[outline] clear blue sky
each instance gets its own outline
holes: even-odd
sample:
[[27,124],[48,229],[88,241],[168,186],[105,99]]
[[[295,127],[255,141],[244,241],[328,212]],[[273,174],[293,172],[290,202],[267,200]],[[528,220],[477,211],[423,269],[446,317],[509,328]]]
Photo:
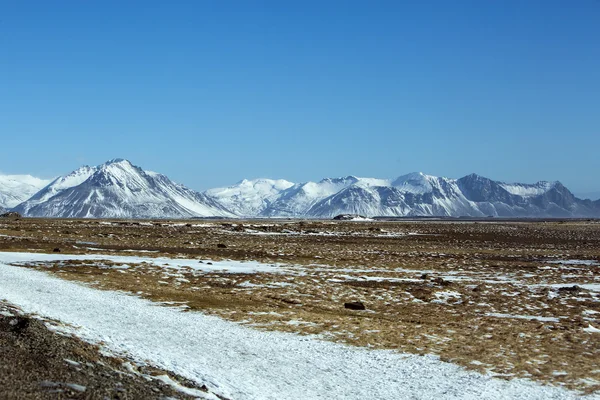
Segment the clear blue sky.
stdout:
[[95,165],[116,157],[127,158],[146,169],[155,170],[196,189],[227,185],[244,178],[269,177],[300,181],[347,175],[393,177],[416,170],[455,178],[473,172],[496,179],[514,181],[560,180],[576,192],[600,191],[600,0],[414,1],[79,1],[28,1],[0,0],[0,170],[4,173],[29,173],[44,177],[67,173],[83,164]]

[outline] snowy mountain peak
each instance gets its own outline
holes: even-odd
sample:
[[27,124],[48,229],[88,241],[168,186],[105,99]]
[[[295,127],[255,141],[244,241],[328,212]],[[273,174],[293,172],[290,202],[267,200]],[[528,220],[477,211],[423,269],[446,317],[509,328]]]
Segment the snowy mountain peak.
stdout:
[[328,183],[339,184],[350,184],[358,182],[359,178],[358,178],[354,176],[350,175],[345,177],[331,178],[326,178],[322,179],[319,183],[323,183],[328,184]]
[[107,161],[103,164],[102,165],[121,164],[125,164],[132,165],[130,161],[122,158],[115,158]]
[[295,186],[294,183],[281,179],[277,180],[261,178],[252,180],[244,179],[233,185],[228,187],[210,189],[205,192],[206,195],[229,210],[240,216],[255,216],[261,213],[276,198],[285,190]]
[[[294,183],[281,179],[277,179],[260,178],[256,179],[248,180],[250,179],[244,179],[238,182],[234,185],[230,186],[231,189],[237,186],[250,187],[272,187],[284,189],[290,187],[294,185]],[[218,189],[211,189],[214,190],[220,190]]]
[[50,183],[50,180],[41,179],[30,175],[0,175],[0,208],[11,208],[28,199],[41,189]]
[[124,171],[130,173],[137,174],[145,172],[141,168],[134,165],[129,161],[124,159],[113,159],[99,166],[97,170],[102,170],[110,172],[113,171]]
[[28,201],[14,208],[26,216],[36,216],[84,218],[186,218],[198,216],[234,216],[229,211],[206,196],[171,181],[165,176],[155,173],[148,173],[124,159],[114,159],[96,167],[83,167],[63,177],[58,178]]
[[428,193],[432,191],[434,187],[433,182],[439,178],[428,175],[421,172],[413,172],[399,177],[394,180],[391,184],[392,186],[404,191],[411,193],[418,194]]

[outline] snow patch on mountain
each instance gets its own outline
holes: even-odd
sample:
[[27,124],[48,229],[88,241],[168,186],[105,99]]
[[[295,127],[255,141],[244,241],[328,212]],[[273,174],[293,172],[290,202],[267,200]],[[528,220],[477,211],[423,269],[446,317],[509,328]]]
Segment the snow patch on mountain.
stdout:
[[517,195],[527,197],[540,195],[547,192],[559,182],[553,182],[541,181],[534,184],[506,183],[499,183],[500,186],[513,195]]

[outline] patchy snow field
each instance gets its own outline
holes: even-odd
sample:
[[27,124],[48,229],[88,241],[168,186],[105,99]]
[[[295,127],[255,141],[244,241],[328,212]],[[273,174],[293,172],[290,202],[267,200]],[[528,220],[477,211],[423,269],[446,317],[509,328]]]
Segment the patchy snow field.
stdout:
[[[103,344],[107,350],[127,356],[139,363],[148,362],[207,386],[211,392],[231,399],[316,399],[320,398],[371,399],[559,399],[579,398],[578,393],[521,379],[507,381],[465,370],[452,364],[442,362],[433,356],[406,355],[387,350],[368,350],[286,333],[259,331],[197,312],[184,312],[129,295],[110,291],[101,291],[83,285],[62,280],[46,273],[9,264],[13,263],[63,261],[71,259],[107,260],[109,256],[75,256],[16,253],[0,253],[0,297],[27,312],[58,320],[65,324],[62,329],[89,341]],[[239,263],[253,271],[270,270],[278,268],[266,264]],[[177,265],[181,260],[151,259],[158,264]],[[116,257],[113,262],[133,262],[129,257]],[[445,297],[454,297],[454,293],[447,292]]]
[[68,261],[111,261],[111,268],[128,268],[132,264],[148,264],[166,269],[177,270],[185,267],[194,270],[202,272],[239,273],[256,273],[260,272],[271,273],[285,272],[285,269],[279,267],[275,264],[268,264],[256,262],[244,262],[229,260],[225,261],[197,260],[157,257],[118,256],[101,254],[85,255],[73,255],[51,254],[14,252],[10,253],[0,253],[0,262],[15,264],[42,263]]

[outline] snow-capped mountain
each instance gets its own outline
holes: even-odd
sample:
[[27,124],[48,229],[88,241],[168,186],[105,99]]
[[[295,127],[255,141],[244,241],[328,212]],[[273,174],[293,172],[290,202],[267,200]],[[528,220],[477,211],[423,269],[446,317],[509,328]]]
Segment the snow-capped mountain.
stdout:
[[85,166],[63,177],[59,177],[27,201],[18,205],[14,210],[28,216],[84,218],[185,218],[201,216],[234,216],[222,206],[207,196],[189,189],[182,185],[174,183],[165,176],[154,172],[145,171],[124,159],[115,159],[96,167]]
[[34,177],[30,175],[0,175],[0,210],[11,208],[26,200],[50,183],[50,180],[46,180]]
[[285,180],[260,179],[250,180],[245,179],[232,186],[207,190],[205,194],[228,209],[232,210],[236,210],[236,215],[250,217],[259,215],[264,210],[269,207],[271,203],[277,199],[281,192],[293,186],[294,184]]
[[52,199],[53,197],[66,190],[79,185],[86,181],[97,169],[96,167],[83,166],[67,175],[58,177],[45,187],[34,195],[27,201],[19,205],[17,209],[25,214],[28,214],[30,209],[35,209],[36,206],[42,205]]
[[88,218],[179,218],[219,216],[224,217],[298,217],[329,218],[341,214],[360,214],[366,216],[448,216],[551,217],[600,217],[600,201],[578,199],[559,182],[541,182],[529,184],[499,182],[474,174],[457,179],[432,176],[421,173],[412,173],[393,179],[364,178],[353,176],[324,179],[318,182],[295,183],[284,180],[261,179],[243,180],[229,187],[212,189],[199,193],[173,182],[163,175],[136,167],[126,160],[116,159],[96,167],[85,166],[67,175],[57,178],[30,198],[12,209],[26,216]]
[[[240,216],[329,218],[341,214],[359,214],[367,216],[467,216],[480,217],[489,215],[507,217],[600,217],[600,202],[576,199],[560,182],[539,182],[535,184],[511,184],[495,181],[473,174],[457,179],[432,176],[421,173],[411,173],[392,180],[371,178],[347,177],[295,184],[273,191],[252,190],[252,185],[246,187],[242,194],[241,186],[253,181],[244,181],[228,189],[236,193],[235,202],[228,200],[225,191],[221,189],[206,192],[210,197],[217,193],[226,195],[213,198],[226,205],[230,211]],[[246,197],[253,204],[252,215],[248,209],[237,206],[247,204]]]
[[260,213],[264,216],[280,216],[301,217],[309,215],[310,209],[319,201],[335,194],[347,187],[355,184],[359,182],[359,178],[352,176],[332,179],[328,178],[324,179],[319,182],[311,182],[296,184],[281,192],[279,197],[271,201],[268,207]]

